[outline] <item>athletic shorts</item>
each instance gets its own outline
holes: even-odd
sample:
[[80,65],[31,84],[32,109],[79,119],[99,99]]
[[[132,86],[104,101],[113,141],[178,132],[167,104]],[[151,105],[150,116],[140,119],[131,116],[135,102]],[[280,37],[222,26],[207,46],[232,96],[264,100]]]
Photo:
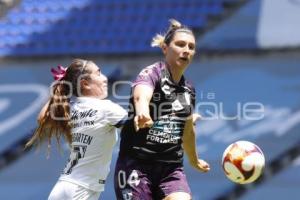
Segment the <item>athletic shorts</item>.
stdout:
[[187,193],[191,195],[191,192],[187,182],[183,167],[181,163],[171,163],[173,164],[159,162],[147,163],[128,157],[119,157],[116,164],[114,178],[114,183],[115,193],[118,200],[160,200],[164,198],[172,193],[177,192],[183,192]]
[[101,192],[93,191],[73,183],[65,181],[59,180],[53,188],[48,198],[48,200],[98,200]]

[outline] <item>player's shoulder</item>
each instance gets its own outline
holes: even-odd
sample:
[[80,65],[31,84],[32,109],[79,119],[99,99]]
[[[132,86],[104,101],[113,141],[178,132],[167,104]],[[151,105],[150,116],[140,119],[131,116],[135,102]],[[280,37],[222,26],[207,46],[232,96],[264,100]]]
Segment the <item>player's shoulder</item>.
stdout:
[[123,109],[119,104],[112,101],[108,99],[103,99],[105,100],[101,100],[101,105],[105,110],[112,111],[114,109],[120,109],[124,110]]
[[118,105],[112,101],[108,99],[104,99],[100,100],[99,98],[99,103],[97,104],[100,109],[107,110],[111,109],[116,106]]
[[103,105],[107,105],[116,104],[114,102],[108,99],[103,99],[101,100],[100,100]]
[[164,63],[160,61],[153,63],[145,67],[141,70],[140,75],[146,75],[155,73],[156,74],[160,74],[160,72],[164,67]]
[[115,103],[108,99],[102,99],[91,97],[78,97],[76,102],[79,103],[85,107],[90,107],[95,109],[99,109],[103,110],[108,109],[112,106],[116,104]]
[[165,64],[161,61],[157,61],[157,62],[151,64],[145,67],[144,69],[158,69],[163,68],[161,67]]

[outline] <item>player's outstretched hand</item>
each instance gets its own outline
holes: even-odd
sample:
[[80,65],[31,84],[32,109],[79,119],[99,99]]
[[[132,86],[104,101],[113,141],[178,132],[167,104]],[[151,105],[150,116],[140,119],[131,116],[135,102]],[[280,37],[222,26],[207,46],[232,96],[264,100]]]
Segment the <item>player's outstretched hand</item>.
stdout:
[[197,159],[197,160],[190,162],[190,165],[198,170],[202,172],[208,172],[210,169],[210,165],[205,161],[201,159]]
[[202,117],[200,114],[196,113],[192,114],[193,125],[194,124],[199,120],[203,118]]
[[134,126],[136,131],[137,131],[141,128],[148,128],[152,126],[153,124],[153,122],[151,118],[152,117],[142,114],[138,115],[136,115],[134,119]]

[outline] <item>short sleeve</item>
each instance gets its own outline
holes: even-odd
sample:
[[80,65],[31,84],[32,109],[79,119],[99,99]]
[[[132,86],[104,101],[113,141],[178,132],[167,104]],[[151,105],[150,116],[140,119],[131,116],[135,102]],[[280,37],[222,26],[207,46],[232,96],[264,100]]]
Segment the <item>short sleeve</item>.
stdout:
[[134,87],[141,84],[143,85],[147,85],[151,87],[151,88],[155,88],[155,86],[159,79],[160,69],[160,63],[156,63],[154,64],[149,66],[143,69],[138,75],[135,81],[133,82],[132,87]]
[[110,125],[112,125],[116,127],[119,127],[123,125],[127,118],[127,111],[124,109],[119,105],[110,101],[109,102],[106,106],[106,116],[105,114],[106,119]]

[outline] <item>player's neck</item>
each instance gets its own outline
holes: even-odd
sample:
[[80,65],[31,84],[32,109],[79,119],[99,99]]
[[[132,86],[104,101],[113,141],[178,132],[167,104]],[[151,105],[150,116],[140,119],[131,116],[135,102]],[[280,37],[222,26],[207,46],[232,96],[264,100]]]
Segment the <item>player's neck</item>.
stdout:
[[170,67],[169,70],[171,76],[174,83],[178,84],[180,81],[184,73],[184,70],[174,68]]

